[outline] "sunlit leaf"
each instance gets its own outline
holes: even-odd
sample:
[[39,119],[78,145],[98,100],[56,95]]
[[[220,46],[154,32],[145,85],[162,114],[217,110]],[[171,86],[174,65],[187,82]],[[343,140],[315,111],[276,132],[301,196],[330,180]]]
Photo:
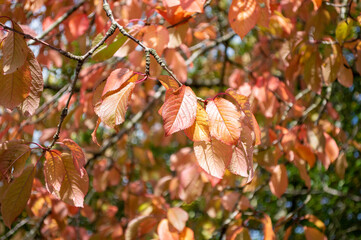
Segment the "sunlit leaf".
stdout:
[[209,118],[209,124],[210,134],[217,139],[227,144],[231,145],[237,143],[240,137],[241,131],[241,121],[240,123],[241,113],[237,109],[235,105],[229,101],[225,99],[221,98],[216,98],[215,100],[211,100],[207,103],[206,110],[208,114]]
[[217,178],[222,178],[226,167],[231,159],[232,155],[232,146],[223,143],[214,138],[209,142],[194,142],[194,151],[198,162],[201,167],[209,174]]
[[184,130],[185,134],[193,141],[210,141],[210,137],[208,121],[208,115],[206,111],[201,105],[200,103],[197,103],[197,111],[196,118],[192,126],[191,127]]
[[77,170],[81,175],[82,173],[81,168],[84,167],[85,163],[86,163],[85,156],[83,151],[77,143],[70,139],[65,139],[61,142],[71,150],[71,152],[73,159],[74,165]]
[[64,165],[61,158],[61,154],[60,152],[56,150],[51,150],[53,151],[47,152],[45,154],[46,161],[44,163],[44,171],[45,183],[48,191],[54,195],[60,198],[59,194],[60,188],[65,175],[65,170]]
[[259,16],[259,8],[258,4],[256,0],[233,0],[230,7],[228,17],[229,22],[232,28],[241,38],[245,37],[248,32],[255,26],[258,20]]
[[65,175],[63,180],[61,186],[59,193],[61,200],[73,206],[79,207],[83,207],[84,198],[88,190],[89,181],[88,176],[84,168],[81,168],[82,176],[79,173],[75,167],[71,155],[64,152],[61,156],[65,171]]
[[197,107],[197,101],[196,96],[190,87],[187,87],[183,85],[183,86],[176,90],[170,89],[166,91],[172,92],[166,99],[162,111],[162,115],[164,123],[164,127],[166,135],[167,136],[179,131],[183,130],[192,126],[194,122],[196,117]]
[[167,212],[167,217],[169,222],[180,232],[182,232],[188,219],[188,213],[184,210],[180,208],[176,207],[172,208],[169,208]]
[[20,108],[23,113],[25,116],[29,116],[33,115],[36,109],[38,108],[40,101],[41,94],[43,90],[43,86],[44,84],[42,74],[42,70],[39,64],[34,55],[30,50],[29,52],[28,59],[27,59],[29,66],[31,77],[31,82],[29,95],[25,98],[24,102],[21,104]]
[[[11,74],[17,72],[24,64],[27,57],[29,51],[28,47],[24,38],[21,34],[16,33],[12,31],[9,31],[8,34],[3,41],[2,46],[2,50],[3,54],[2,58],[3,64],[2,62],[3,69],[2,74]],[[20,26],[16,22],[12,22],[14,29],[19,32],[23,32]]]

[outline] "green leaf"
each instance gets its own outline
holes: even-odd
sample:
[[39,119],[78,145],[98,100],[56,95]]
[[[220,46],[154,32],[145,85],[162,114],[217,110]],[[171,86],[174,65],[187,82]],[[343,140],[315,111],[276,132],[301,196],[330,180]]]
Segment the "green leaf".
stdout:
[[[92,60],[93,59],[97,61],[103,61],[108,59],[112,57],[119,48],[124,44],[127,39],[127,38],[120,33],[115,38],[113,42],[108,45],[106,45],[104,44],[97,49],[92,56]],[[100,34],[98,34],[95,39],[92,45],[94,45],[94,46],[104,37]]]
[[1,204],[1,211],[4,223],[10,228],[12,223],[16,218],[24,209],[30,196],[34,177],[35,175],[35,169],[33,165],[29,165],[23,172],[19,177],[13,180],[5,191]]

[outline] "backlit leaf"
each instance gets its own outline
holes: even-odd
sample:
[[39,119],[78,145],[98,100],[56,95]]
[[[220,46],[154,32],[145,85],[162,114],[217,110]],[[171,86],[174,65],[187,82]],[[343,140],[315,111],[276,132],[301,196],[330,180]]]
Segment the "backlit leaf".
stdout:
[[295,148],[296,151],[300,157],[304,160],[306,160],[309,164],[311,168],[313,167],[316,161],[315,155],[314,154],[309,146],[303,145],[299,143],[296,143]]
[[164,123],[164,127],[166,136],[170,135],[181,130],[183,130],[192,126],[194,122],[196,117],[197,107],[197,100],[195,95],[191,88],[183,85],[183,86],[176,90],[170,89],[166,91],[171,92],[171,93],[166,99],[162,109],[162,116]]
[[270,189],[273,194],[279,198],[283,195],[286,190],[288,186],[288,180],[286,167],[282,164],[281,164],[272,168],[272,173],[271,178],[269,183]]
[[232,145],[237,143],[241,133],[241,121],[240,123],[241,113],[237,109],[235,105],[229,101],[225,99],[221,98],[216,98],[215,100],[211,100],[207,103],[206,108],[209,118],[209,124],[210,134],[217,139],[227,144]]
[[17,140],[8,141],[0,144],[0,172],[5,178],[9,179],[12,173],[16,178],[21,174],[25,166],[25,161],[29,158],[31,149],[28,145],[24,144],[23,141]]
[[158,225],[157,229],[158,237],[159,235],[159,240],[177,240],[178,238],[178,233],[174,230],[175,231],[171,231],[169,227],[169,223],[167,219],[162,219]]
[[24,101],[29,94],[31,84],[32,80],[31,72],[28,64],[26,63],[16,71],[12,73],[4,75],[4,74],[0,72],[0,105],[12,110]]
[[232,28],[241,38],[245,37],[248,32],[255,26],[258,20],[259,16],[259,8],[258,4],[256,0],[233,0],[230,7],[228,17],[229,22]]
[[83,151],[77,143],[70,139],[65,139],[62,141],[71,151],[71,152],[73,159],[74,165],[77,170],[81,175],[82,173],[81,168],[84,167],[85,163],[86,163],[85,158],[84,152]]
[[[111,43],[107,45],[105,44],[104,44],[96,50],[92,56],[92,60],[93,59],[96,61],[104,61],[112,57],[117,51],[125,42],[127,39],[125,36],[120,33],[119,33]],[[98,35],[100,36],[99,42],[101,40],[103,36],[102,35]],[[92,45],[94,45],[96,44],[94,41]]]
[[337,158],[339,154],[339,149],[336,142],[329,134],[325,133],[324,132],[325,142],[325,151],[326,155],[329,159],[332,164]]
[[36,109],[38,108],[40,101],[41,94],[43,90],[43,86],[44,84],[42,74],[42,70],[39,64],[34,55],[30,50],[29,52],[28,59],[27,59],[29,66],[31,77],[30,91],[29,94],[21,105],[20,108],[23,113],[25,116],[29,116],[33,115]]
[[232,155],[232,146],[223,143],[214,138],[212,138],[210,142],[194,142],[194,150],[198,163],[206,172],[214,177],[222,179],[225,169],[231,159]]
[[191,127],[184,130],[185,134],[193,141],[210,141],[210,137],[208,121],[208,115],[206,111],[199,102],[198,104],[197,102],[197,111],[196,118],[192,126]]
[[168,44],[169,40],[169,34],[167,28],[160,26],[151,25],[143,28],[142,30],[145,32],[143,36],[143,41],[147,47],[155,49],[158,55],[162,55],[165,48]]
[[75,167],[71,155],[64,152],[61,156],[65,171],[64,179],[63,179],[59,193],[60,199],[69,204],[76,207],[83,207],[84,198],[88,190],[89,181],[88,176],[84,168],[81,168],[82,174],[80,174]]
[[169,208],[167,212],[167,217],[169,222],[180,232],[182,232],[188,219],[188,213],[182,209],[178,207],[173,207],[175,208]]
[[62,181],[63,181],[65,174],[65,170],[64,165],[61,158],[61,154],[60,152],[56,150],[52,150],[51,152],[46,152],[45,156],[46,160],[44,163],[44,171],[45,183],[48,191],[54,195],[60,198],[59,193],[61,186]]
[[[20,69],[24,64],[28,54],[29,50],[23,35],[10,31],[9,30],[8,34],[3,41],[2,48],[3,55],[2,58],[3,71],[0,71],[5,75],[14,73]],[[23,32],[20,26],[16,23],[12,21],[13,27],[16,31]]]
[[126,113],[131,95],[136,83],[130,82],[118,91],[106,97],[102,102],[102,103],[95,107],[95,111],[102,121],[103,122],[110,127],[113,127],[120,124],[124,122]]
[[33,165],[29,165],[22,173],[19,177],[14,179],[9,185],[6,190],[2,199],[1,206],[1,211],[4,223],[10,228],[12,223],[16,218],[24,209],[29,198],[31,193],[31,189],[33,184],[33,180],[35,175],[35,169]]
[[171,89],[175,89],[179,88],[179,84],[171,77],[167,75],[162,75],[158,77],[158,79],[163,86],[164,87],[168,90],[168,89],[173,88]]

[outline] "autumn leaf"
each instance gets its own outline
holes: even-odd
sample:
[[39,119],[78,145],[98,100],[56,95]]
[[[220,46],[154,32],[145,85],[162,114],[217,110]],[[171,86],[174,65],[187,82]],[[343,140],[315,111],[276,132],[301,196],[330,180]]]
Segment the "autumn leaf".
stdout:
[[264,239],[265,240],[275,240],[276,238],[275,233],[272,226],[272,221],[269,215],[265,214],[264,213],[264,218],[260,221],[263,223]]
[[138,237],[139,228],[141,224],[149,220],[153,220],[153,217],[151,216],[138,216],[130,221],[125,232],[125,240],[136,240]]
[[64,179],[63,179],[59,193],[60,199],[69,204],[76,207],[83,207],[84,198],[88,190],[89,181],[88,176],[84,168],[81,168],[82,174],[80,174],[75,167],[71,155],[62,152],[61,157],[65,171]]
[[71,152],[73,159],[74,165],[78,172],[81,174],[84,172],[80,170],[83,166],[84,168],[85,162],[86,164],[84,152],[83,151],[77,143],[70,139],[65,139],[61,142],[71,150]]
[[[104,44],[100,47],[92,54],[92,58],[96,61],[104,61],[112,57],[117,51],[125,42],[127,39],[123,34],[119,33],[112,42],[108,45]],[[104,37],[102,34],[98,34],[92,43],[92,46],[95,46]]]
[[167,90],[171,88],[172,89],[178,89],[179,87],[179,86],[178,82],[171,77],[167,75],[162,75],[158,77],[158,79],[163,86],[163,88],[164,86]]
[[69,30],[69,32],[71,36],[69,40],[71,41],[77,39],[84,34],[85,34],[89,27],[90,22],[87,15],[84,13],[78,12],[80,13],[73,14],[69,20],[67,26]]
[[101,104],[97,105],[94,110],[103,122],[110,127],[113,127],[120,124],[124,122],[126,113],[131,95],[133,90],[135,86],[135,82],[131,82],[121,88],[116,92],[108,96],[103,100]]
[[283,195],[286,190],[288,186],[288,180],[286,167],[282,164],[281,164],[274,167],[272,167],[271,172],[272,173],[271,178],[269,184],[270,189],[273,194],[279,198]]
[[260,11],[259,8],[258,4],[256,0],[233,0],[230,7],[228,17],[229,22],[233,30],[242,38],[244,38],[249,31],[255,26],[258,20]]
[[325,238],[324,232],[325,230],[325,224],[319,219],[315,216],[313,215],[307,214],[304,218],[316,226],[317,228],[306,226],[304,226],[304,232],[307,240],[324,240]]
[[31,71],[28,63],[26,63],[16,71],[12,73],[4,75],[4,74],[0,72],[0,105],[1,105],[11,110],[15,108],[25,100],[29,94],[32,80]]
[[193,141],[210,141],[210,137],[208,121],[208,115],[206,111],[202,106],[201,104],[197,102],[197,111],[195,120],[192,126],[184,130],[185,134]]
[[122,87],[126,85],[130,82],[135,82],[137,79],[138,75],[133,72],[133,71],[126,68],[120,68],[111,72],[111,73],[107,79],[102,93],[102,99],[116,92]]
[[197,99],[194,93],[191,88],[183,85],[183,86],[176,90],[170,89],[166,91],[171,93],[166,99],[162,109],[162,117],[164,122],[164,126],[166,137],[176,132],[183,130],[192,126],[194,122],[196,117],[197,107]]
[[52,150],[45,153],[45,156],[46,160],[44,163],[44,171],[45,183],[48,191],[59,198],[60,198],[59,193],[61,186],[61,184],[64,178],[65,174],[65,169],[61,158],[61,154],[60,152],[56,150]]
[[194,142],[194,149],[195,155],[199,164],[202,168],[206,172],[214,177],[222,179],[225,169],[231,159],[232,155],[232,146],[223,143],[214,138],[212,138],[210,142]]
[[307,161],[312,169],[316,161],[315,155],[314,154],[309,146],[303,145],[297,142],[295,145],[295,149],[298,154],[302,159]]
[[[29,50],[24,37],[20,34],[10,31],[9,30],[8,34],[3,41],[1,49],[3,53],[2,60],[3,61],[1,74],[8,75],[17,72],[24,64],[28,54]],[[16,23],[12,21],[13,28],[17,31],[23,33],[21,27]]]
[[28,59],[27,59],[29,66],[31,77],[30,90],[29,94],[22,103],[20,107],[20,108],[24,115],[28,117],[34,114],[35,111],[38,107],[40,102],[40,98],[43,90],[43,86],[44,84],[42,74],[42,70],[39,64],[34,55],[30,50],[29,52]]
[[252,112],[251,111],[251,107],[247,97],[243,95],[237,93],[235,90],[231,89],[227,89],[226,92],[228,94],[236,101],[239,106],[241,111],[245,114],[245,117],[241,120],[243,124],[247,125],[250,129],[253,129],[254,133],[253,140],[254,138],[254,145],[259,145],[261,142],[261,133],[260,128]]
[[173,207],[175,208],[169,208],[167,212],[167,217],[169,222],[180,232],[182,232],[188,219],[188,213],[182,209],[178,207]]
[[237,143],[240,137],[241,131],[241,121],[240,123],[241,113],[237,109],[235,105],[229,101],[225,99],[221,98],[217,98],[208,102],[207,103],[206,108],[209,118],[209,124],[210,134],[217,139],[229,145],[233,145]]
[[22,173],[18,178],[16,178],[10,183],[5,192],[1,202],[1,211],[4,223],[10,228],[12,223],[16,218],[24,209],[30,196],[34,178],[35,174],[35,169],[33,165],[29,165]]
[[29,146],[23,143],[23,141],[17,140],[8,141],[0,144],[0,170],[1,174],[9,180],[11,175],[15,177],[20,176],[25,166],[26,160],[29,158],[31,150]]
[[162,55],[165,48],[168,44],[169,40],[169,33],[166,27],[160,26],[151,25],[143,28],[142,31],[144,31],[143,40],[143,41],[147,47],[155,49],[158,55],[160,56]]
[[162,219],[158,225],[157,230],[158,235],[160,240],[177,240],[178,238],[178,233],[174,230],[175,231],[171,231],[169,227],[169,223],[167,219]]

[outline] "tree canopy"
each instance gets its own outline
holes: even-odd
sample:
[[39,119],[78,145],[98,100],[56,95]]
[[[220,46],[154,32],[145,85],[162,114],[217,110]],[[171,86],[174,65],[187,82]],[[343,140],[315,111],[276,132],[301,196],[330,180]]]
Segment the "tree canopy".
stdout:
[[0,239],[145,239],[176,240],[209,239],[357,239],[361,234],[361,135],[359,131],[361,111],[361,3],[353,0],[165,0],[159,1],[137,0],[104,1],[66,0],[0,0]]

